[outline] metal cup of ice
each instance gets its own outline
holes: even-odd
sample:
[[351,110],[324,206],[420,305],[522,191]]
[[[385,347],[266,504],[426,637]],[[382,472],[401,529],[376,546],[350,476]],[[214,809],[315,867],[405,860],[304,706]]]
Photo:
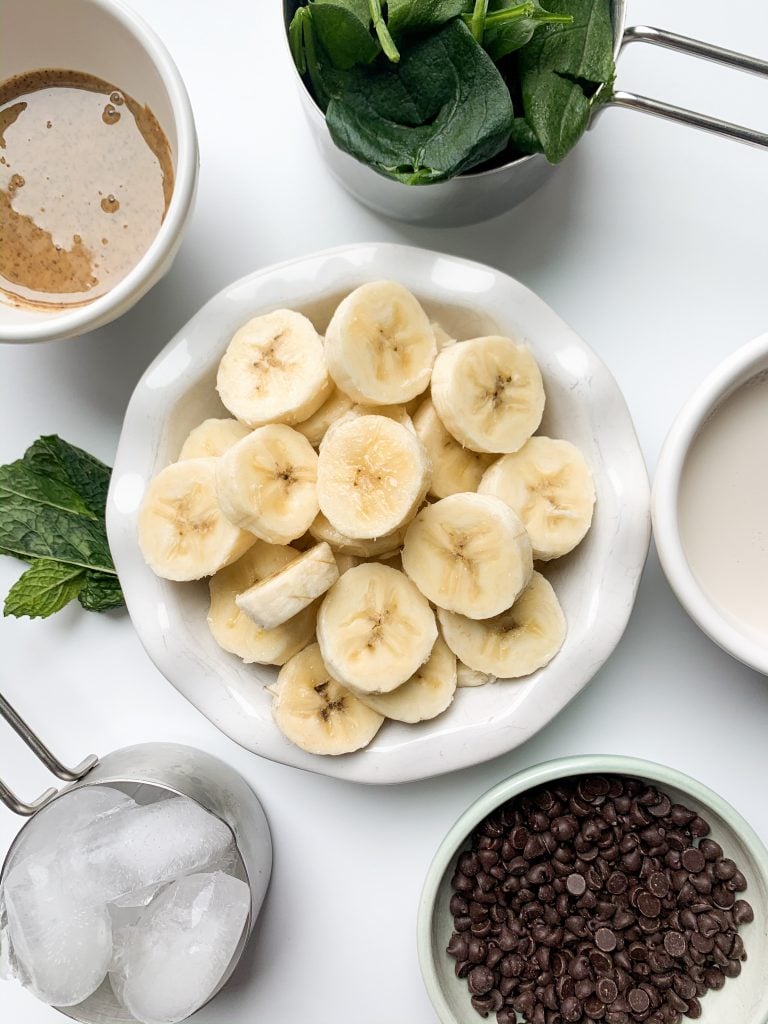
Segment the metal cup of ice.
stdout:
[[84,1024],[116,1024],[133,1020],[148,1024],[177,1024],[209,1001],[229,979],[244,950],[264,898],[271,870],[271,841],[267,822],[258,800],[242,778],[224,763],[192,748],[167,744],[146,744],[109,754],[81,780],[58,795],[33,816],[12,845],[0,877],[0,977],[19,981],[37,997]]

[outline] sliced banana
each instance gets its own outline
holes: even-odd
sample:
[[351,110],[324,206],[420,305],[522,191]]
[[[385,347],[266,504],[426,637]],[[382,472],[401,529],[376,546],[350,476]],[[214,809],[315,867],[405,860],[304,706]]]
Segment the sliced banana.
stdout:
[[292,618],[327,591],[339,577],[339,571],[330,546],[326,543],[321,543],[305,552],[293,561],[258,582],[236,598],[236,605],[258,625],[265,629],[272,629]]
[[381,727],[384,719],[331,677],[323,661],[319,646],[313,644],[291,658],[283,667],[278,676],[272,708],[274,719],[281,732],[293,743],[309,753],[324,755],[339,755],[356,751],[368,745]]
[[472,451],[462,446],[445,427],[436,412],[432,401],[428,398],[423,401],[413,418],[413,426],[429,457],[432,467],[432,473],[429,493],[438,499],[457,493],[476,491],[484,473],[494,457]]
[[162,470],[148,486],[140,509],[138,523],[138,542],[146,563],[159,577],[175,581],[190,581],[209,576],[238,559],[253,543],[254,537],[230,522],[220,507],[215,482],[218,460],[213,458],[199,458],[173,464]]
[[295,425],[295,429],[304,435],[313,447],[318,447],[328,430],[352,408],[354,401],[334,386],[330,396],[316,412],[306,420]]
[[220,419],[212,418],[206,420],[197,427],[193,429],[185,441],[179,454],[177,461],[206,457],[219,457],[236,443],[250,433],[250,427],[233,419]]
[[217,573],[210,582],[210,606],[208,624],[215,640],[223,649],[240,657],[244,662],[281,665],[310,643],[314,635],[317,607],[316,603],[302,610],[298,615],[273,629],[262,629],[236,603],[237,597],[259,582],[295,560],[299,552],[290,547],[273,545],[257,540],[248,552],[232,565]]
[[254,427],[275,422],[292,424],[305,420],[320,408],[331,395],[332,383],[328,375],[323,352],[323,343],[310,321],[301,314],[290,310],[281,309],[252,319],[235,333],[219,365],[216,385],[223,404],[236,418]]
[[595,500],[595,491],[591,473],[581,452],[568,441],[537,436],[529,439],[518,452],[502,456],[487,469],[479,486],[479,492],[499,497],[516,512],[523,522],[531,540],[534,559],[545,561],[560,557],[574,549],[585,536],[591,525]]
[[309,532],[317,541],[325,541],[331,545],[335,555],[343,554],[352,555],[358,558],[377,558],[384,560],[398,553],[402,546],[405,534],[405,526],[389,534],[373,539],[350,538],[336,530],[321,512],[311,524]]
[[425,497],[429,485],[430,467],[426,453],[415,433],[386,417],[374,415],[355,418],[332,429],[326,436],[320,449],[317,473],[317,495],[321,511],[338,531],[351,538],[378,538],[396,530],[410,519]]
[[230,449],[219,459],[216,471],[216,485],[223,512],[231,522],[271,543],[284,544],[299,537],[307,531],[318,511],[317,492],[316,488],[318,456],[306,438],[291,427],[280,424],[272,424],[256,429]]
[[428,385],[436,353],[435,337],[426,314],[414,296],[401,285],[390,281],[377,281],[360,286],[344,299],[336,310],[326,332],[325,349],[329,371],[337,386],[354,400],[365,405],[381,405],[402,404],[424,391]]
[[317,636],[324,660],[334,678],[360,693],[386,693],[405,683],[430,656],[437,634],[434,615],[427,601],[407,576],[391,567],[371,563],[360,565],[347,571],[323,598],[317,622]]
[[444,349],[452,346],[457,343],[457,339],[451,335],[438,323],[433,321],[431,324],[435,338],[438,353]]
[[532,354],[527,347],[502,336],[489,336],[471,340],[443,349],[436,358],[431,385],[431,397],[438,415],[446,427],[463,446],[479,452],[504,453],[517,451],[539,426],[543,414],[545,398],[541,373]]
[[457,664],[455,656],[439,635],[429,658],[407,682],[389,693],[360,695],[360,700],[373,710],[389,719],[410,724],[432,719],[447,709],[453,700],[457,684]]
[[533,570],[531,546],[526,531],[516,514],[497,498],[468,493],[452,495],[422,509],[407,530],[402,555],[404,570],[427,598],[437,606],[477,619],[489,618],[509,607],[528,584]]
[[340,576],[361,563],[361,558],[357,556],[353,555],[336,552],[334,555],[338,570]]
[[405,405],[377,406],[368,406],[355,404],[331,426],[326,433],[326,437],[340,425],[361,417],[373,415],[384,416],[395,421],[415,433],[415,430],[412,419],[407,410]]
[[539,572],[534,572],[531,582],[512,607],[493,618],[479,621],[439,609],[438,616],[445,641],[458,658],[472,669],[503,679],[519,678],[530,674],[549,663],[562,647],[566,633],[566,624],[559,602],[549,582]]
[[490,674],[476,671],[460,661],[457,662],[457,688],[474,688],[491,683],[496,682],[496,677]]

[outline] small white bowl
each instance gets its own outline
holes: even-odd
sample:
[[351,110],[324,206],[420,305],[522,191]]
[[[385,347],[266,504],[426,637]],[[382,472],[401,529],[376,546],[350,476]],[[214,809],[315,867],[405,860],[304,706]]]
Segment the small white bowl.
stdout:
[[[625,630],[648,549],[650,522],[648,477],[628,410],[614,378],[588,346],[539,298],[514,279],[487,266],[446,255],[398,245],[370,244],[340,248],[265,269],[236,283],[212,299],[162,351],[139,382],[128,407],[114,469],[107,510],[109,541],[131,616],[140,639],[160,671],[212,721],[241,745],[265,757],[316,772],[365,783],[393,783],[425,778],[488,760],[518,746],[537,732],[585,686],[610,655]],[[412,290],[434,317],[459,339],[504,332],[530,344],[542,370],[548,399],[542,431],[571,440],[583,451],[596,479],[597,503],[593,526],[581,546],[547,570],[563,606],[569,629],[564,648],[547,667],[525,679],[460,690],[447,713],[417,726],[386,723],[368,749],[340,757],[316,757],[292,745],[279,732],[271,717],[271,699],[263,687],[276,679],[274,668],[246,664],[217,647],[205,623],[209,604],[208,584],[174,584],[157,578],[145,564],[137,543],[137,516],[147,485],[160,469],[175,459],[187,433],[207,417],[227,415],[215,392],[216,367],[234,331],[250,317],[282,306],[303,311],[323,333],[337,302],[357,285],[376,279],[396,279]]]
[[151,108],[170,143],[175,174],[174,192],[163,223],[147,252],[129,273],[108,292],[84,306],[57,312],[12,305],[0,299],[0,342],[19,343],[58,340],[96,329],[126,312],[170,269],[194,202],[199,164],[196,132],[190,102],[180,74],[165,46],[141,18],[117,0],[4,0],[2,14],[2,60],[0,64],[2,80],[40,68],[61,68],[85,72],[108,81]]
[[728,620],[701,587],[689,564],[681,537],[679,510],[681,480],[689,451],[703,425],[727,398],[755,376],[768,370],[768,333],[749,342],[715,368],[687,401],[674,423],[663,446],[653,484],[652,511],[654,535],[662,567],[673,590],[688,614],[709,637],[729,654],[763,674],[768,674],[768,649],[745,630],[741,631],[735,622]]

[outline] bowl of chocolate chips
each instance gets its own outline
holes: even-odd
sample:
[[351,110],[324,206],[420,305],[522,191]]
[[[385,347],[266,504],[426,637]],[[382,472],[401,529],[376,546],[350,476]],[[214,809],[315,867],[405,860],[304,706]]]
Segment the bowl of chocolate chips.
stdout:
[[768,851],[742,816],[715,792],[673,769],[631,758],[586,756],[553,761],[518,773],[490,790],[466,811],[444,839],[429,870],[419,906],[418,937],[420,964],[427,989],[441,1024],[475,1024],[485,1017],[499,1024],[680,1024],[692,1018],[708,1024],[768,1024]]

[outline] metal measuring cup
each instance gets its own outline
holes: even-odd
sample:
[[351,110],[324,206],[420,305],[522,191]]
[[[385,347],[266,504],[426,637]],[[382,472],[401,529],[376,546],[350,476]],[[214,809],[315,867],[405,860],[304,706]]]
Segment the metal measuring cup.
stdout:
[[[301,0],[283,0],[284,52],[293,67],[306,120],[321,156],[335,178],[358,200],[376,212],[395,219],[432,226],[449,227],[478,222],[503,213],[519,204],[542,186],[559,169],[540,154],[523,156],[487,170],[470,171],[448,181],[411,186],[387,178],[335,146],[326,125],[325,117],[295,67],[288,43],[287,28]],[[711,61],[739,70],[768,78],[768,62],[664,30],[647,26],[626,27],[627,0],[610,0],[614,42],[614,55],[617,61],[624,46],[640,42],[654,45]],[[768,148],[768,134],[617,88],[605,103],[595,106],[592,127],[598,119],[595,115],[610,107],[630,109],[693,127],[761,148]]]
[[[242,777],[233,769],[215,757],[191,747],[168,743],[146,743],[118,750],[101,758],[91,755],[75,768],[69,769],[58,759],[6,700],[0,694],[0,714],[51,773],[68,784],[60,790],[49,789],[37,799],[28,803],[22,800],[0,779],[0,799],[10,810],[28,820],[11,846],[0,873],[0,886],[13,865],[23,837],[27,838],[37,816],[53,803],[67,799],[68,795],[86,786],[108,786],[149,803],[152,797],[182,796],[190,799],[228,826],[233,835],[237,854],[235,874],[250,887],[251,907],[239,944],[219,984],[207,1001],[213,999],[228,981],[240,960],[252,932],[268,887],[272,863],[272,847],[269,826],[258,799]],[[128,1024],[135,1019],[118,1004],[107,978],[98,991],[76,1007],[58,1008],[64,1015],[83,1024]]]

